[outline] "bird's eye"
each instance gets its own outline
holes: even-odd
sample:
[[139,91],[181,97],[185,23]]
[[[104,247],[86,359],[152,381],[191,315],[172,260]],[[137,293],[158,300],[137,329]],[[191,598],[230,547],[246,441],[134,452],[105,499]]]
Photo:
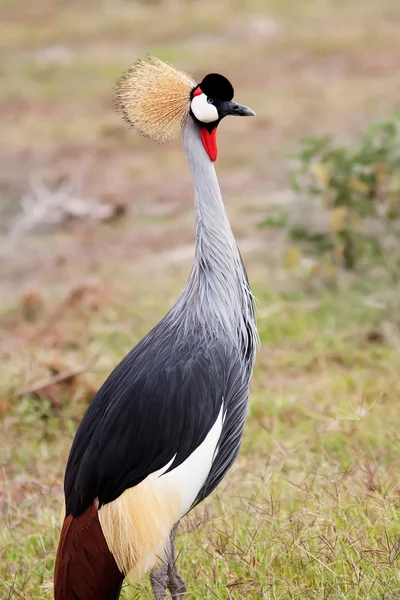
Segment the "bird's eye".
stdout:
[[207,101],[209,104],[214,104],[214,99],[209,97],[208,96]]

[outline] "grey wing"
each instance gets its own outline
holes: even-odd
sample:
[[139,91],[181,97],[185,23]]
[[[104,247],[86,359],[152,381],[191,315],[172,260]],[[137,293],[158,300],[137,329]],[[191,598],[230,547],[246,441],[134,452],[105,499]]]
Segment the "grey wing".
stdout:
[[224,404],[225,416],[218,446],[209,475],[191,508],[192,508],[202,501],[216,488],[236,460],[240,447],[243,431],[248,409],[249,397],[249,392],[250,370],[245,369],[245,373],[243,373],[243,364],[237,363],[232,371],[228,380],[227,391],[226,397],[223,400]]

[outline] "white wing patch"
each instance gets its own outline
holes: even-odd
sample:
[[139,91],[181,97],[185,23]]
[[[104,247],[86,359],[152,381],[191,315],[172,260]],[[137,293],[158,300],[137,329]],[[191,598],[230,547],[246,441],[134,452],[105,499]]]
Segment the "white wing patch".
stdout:
[[187,513],[208,477],[217,449],[223,425],[223,406],[222,404],[220,412],[213,426],[202,443],[196,449],[183,463],[171,471],[161,476],[161,479],[167,479],[170,486],[174,489],[179,490],[181,498],[181,517]]
[[215,105],[208,103],[208,97],[203,93],[196,96],[194,96],[191,102],[191,108],[193,113],[198,120],[205,123],[209,123],[217,121],[219,118],[218,111]]

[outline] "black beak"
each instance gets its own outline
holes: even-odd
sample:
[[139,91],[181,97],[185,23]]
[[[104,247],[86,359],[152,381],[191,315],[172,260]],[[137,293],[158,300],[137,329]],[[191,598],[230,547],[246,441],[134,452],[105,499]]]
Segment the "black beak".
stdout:
[[221,118],[228,115],[239,116],[254,116],[256,113],[250,108],[237,103],[233,101],[225,101],[219,108],[219,113]]

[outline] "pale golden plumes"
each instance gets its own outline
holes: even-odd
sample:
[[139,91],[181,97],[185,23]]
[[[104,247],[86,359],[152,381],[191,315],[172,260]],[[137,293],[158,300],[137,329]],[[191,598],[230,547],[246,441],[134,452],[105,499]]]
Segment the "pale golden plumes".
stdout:
[[132,583],[136,582],[159,562],[164,562],[166,548],[169,541],[169,536],[174,524],[182,517],[182,506],[179,492],[170,484],[168,479],[159,476],[161,472],[157,472],[150,475],[143,481],[135,487],[127,489],[115,500],[102,506],[98,512],[100,524],[109,549],[113,555],[120,571],[124,573]]
[[139,60],[121,77],[116,86],[116,103],[117,109],[129,123],[135,127],[141,134],[158,142],[167,142],[178,137],[190,108],[190,92],[196,85],[195,81],[187,74],[171,65],[154,57],[150,57],[145,61]]

